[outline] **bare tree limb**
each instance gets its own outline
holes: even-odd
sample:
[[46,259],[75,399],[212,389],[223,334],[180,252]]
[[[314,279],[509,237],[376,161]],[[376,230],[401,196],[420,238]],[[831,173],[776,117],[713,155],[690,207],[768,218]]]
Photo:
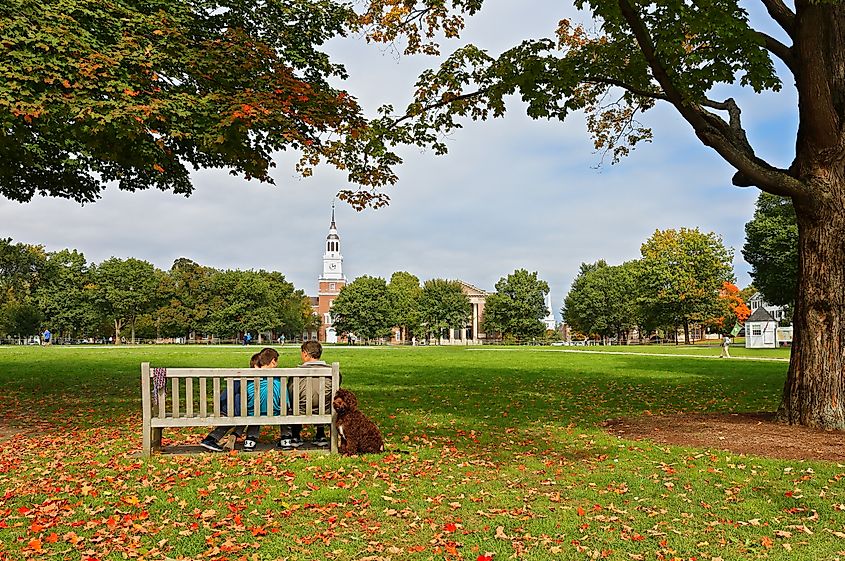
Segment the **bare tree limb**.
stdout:
[[795,13],[781,0],[761,0],[770,15],[792,39],[793,38],[795,21]]
[[755,31],[756,34],[764,40],[766,49],[775,55],[784,62],[784,63],[794,74],[796,70],[795,65],[796,63],[793,51],[790,47],[782,43],[773,37],[763,32]]

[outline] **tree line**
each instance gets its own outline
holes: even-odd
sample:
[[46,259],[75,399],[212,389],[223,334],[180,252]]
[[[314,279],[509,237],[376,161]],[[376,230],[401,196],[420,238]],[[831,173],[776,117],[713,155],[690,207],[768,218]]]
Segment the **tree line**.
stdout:
[[132,258],[122,259],[113,257],[100,263],[89,263],[80,251],[67,249],[48,253],[43,246],[15,243],[10,239],[0,239],[0,338],[35,336],[47,327],[59,339],[100,339],[111,337],[117,342],[127,336],[134,341],[137,336],[148,338],[194,338],[204,336],[223,338],[237,338],[243,333],[268,333],[293,337],[318,327],[318,319],[312,312],[309,298],[278,272],[259,270],[217,270],[184,258],[177,259],[168,271],[163,271],[146,261]]
[[743,321],[750,313],[735,283],[732,266],[733,253],[716,233],[705,233],[695,229],[681,228],[655,232],[641,247],[641,258],[612,266],[601,260],[594,263],[583,263],[566,297],[561,311],[564,319],[571,328],[585,335],[626,340],[635,328],[642,336],[660,330],[673,333],[683,328],[685,342],[690,343],[690,327],[694,324],[702,324],[717,332],[726,333],[739,321]]
[[[331,309],[332,323],[339,335],[354,334],[358,337],[367,340],[389,337],[393,329],[398,329],[400,339],[407,341],[412,339],[436,341],[450,330],[464,330],[471,321],[471,304],[459,281],[440,279],[430,279],[421,284],[419,278],[402,270],[393,274],[389,282],[380,277],[362,276],[342,288]],[[545,327],[541,320],[549,313],[544,301],[549,291],[548,284],[538,278],[537,273],[519,269],[496,283],[496,292],[486,297],[481,329],[490,338],[521,340],[545,335]]]

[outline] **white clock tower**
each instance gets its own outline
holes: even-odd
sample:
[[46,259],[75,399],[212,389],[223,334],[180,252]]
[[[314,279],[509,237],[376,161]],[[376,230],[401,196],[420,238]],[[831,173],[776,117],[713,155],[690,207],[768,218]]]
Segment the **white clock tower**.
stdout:
[[325,252],[323,256],[323,269],[322,274],[319,280],[341,280],[345,281],[346,279],[342,272],[342,264],[343,258],[340,252],[340,239],[337,233],[333,205],[332,212],[332,218],[328,234],[326,239]]
[[340,252],[340,239],[338,235],[335,221],[334,204],[332,210],[332,218],[328,234],[326,238],[325,251],[323,257],[323,268],[322,273],[318,280],[318,302],[315,310],[322,322],[317,336],[320,341],[332,343],[337,342],[337,335],[332,325],[331,307],[334,300],[347,282],[342,270],[342,264],[343,258]]

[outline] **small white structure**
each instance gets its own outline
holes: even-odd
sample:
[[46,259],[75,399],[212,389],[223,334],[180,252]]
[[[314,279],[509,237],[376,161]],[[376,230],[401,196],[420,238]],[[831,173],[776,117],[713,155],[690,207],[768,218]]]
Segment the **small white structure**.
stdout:
[[778,346],[776,335],[778,323],[769,311],[763,306],[759,306],[745,322],[745,348],[774,348]]
[[554,331],[556,328],[556,323],[553,311],[552,304],[551,294],[549,292],[546,297],[546,306],[548,311],[548,315],[542,320],[545,326],[546,330]]

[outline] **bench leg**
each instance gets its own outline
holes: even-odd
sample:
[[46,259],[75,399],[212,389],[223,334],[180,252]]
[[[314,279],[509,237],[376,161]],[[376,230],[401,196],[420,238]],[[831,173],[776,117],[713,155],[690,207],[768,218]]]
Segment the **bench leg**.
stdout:
[[161,452],[161,447],[162,435],[163,429],[161,428],[152,428],[152,450],[156,452]]
[[142,437],[142,453],[143,457],[151,457],[151,429],[147,427],[144,427]]

